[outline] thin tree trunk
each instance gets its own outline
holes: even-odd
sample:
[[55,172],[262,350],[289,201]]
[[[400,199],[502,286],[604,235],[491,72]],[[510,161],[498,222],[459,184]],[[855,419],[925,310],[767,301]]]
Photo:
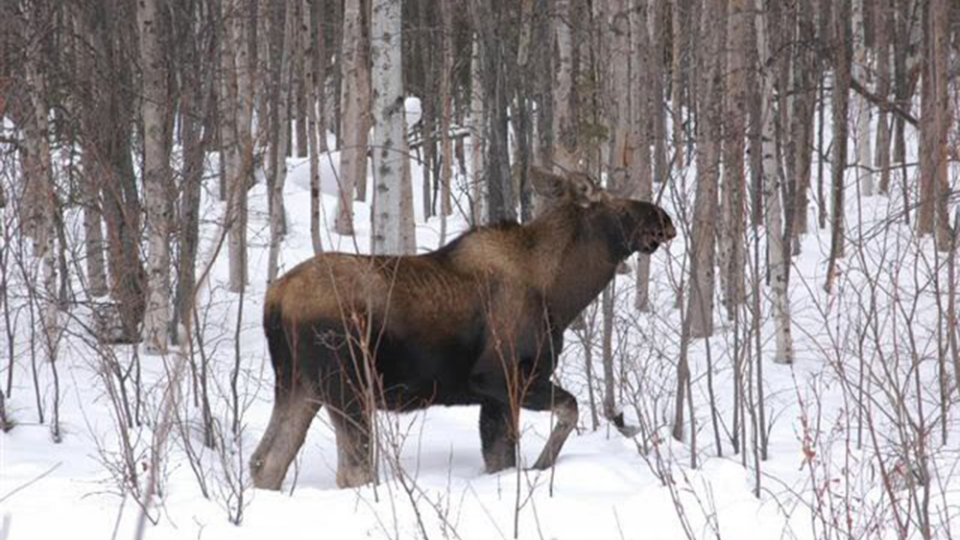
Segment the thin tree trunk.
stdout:
[[948,92],[948,82],[951,76],[949,72],[947,63],[950,52],[951,31],[949,26],[950,16],[949,0],[932,0],[931,8],[932,38],[931,51],[933,56],[931,69],[932,73],[934,107],[935,131],[933,152],[934,190],[936,220],[935,229],[935,237],[937,249],[943,252],[950,251],[951,233],[949,224],[948,203],[951,193],[948,177],[948,137],[953,121]]
[[[858,93],[853,96],[853,105],[857,120],[857,148],[858,176],[862,195],[868,197],[873,195],[875,190],[875,180],[873,172],[873,162],[870,126],[870,106],[869,101]],[[852,69],[852,77],[865,88],[869,88],[869,78],[870,71],[867,64],[866,23],[865,13],[867,0],[854,0],[853,13],[853,37],[854,55]]]
[[492,222],[511,221],[516,220],[516,202],[511,173],[508,139],[508,98],[511,94],[507,84],[507,63],[511,61],[510,55],[505,54],[504,23],[505,13],[498,9],[494,9],[493,0],[471,0],[473,19],[479,31],[481,78],[483,88],[485,120],[485,178],[488,220]]
[[284,206],[283,194],[287,171],[286,155],[289,144],[289,133],[287,129],[288,99],[291,79],[291,51],[296,35],[296,4],[291,4],[286,7],[280,64],[280,91],[277,105],[280,119],[279,126],[275,127],[277,163],[270,195],[272,202],[270,206],[270,242],[268,258],[268,271],[267,282],[272,283],[278,274],[280,244],[284,233]]
[[454,31],[452,7],[450,0],[439,0],[439,5],[441,24],[441,58],[439,88],[441,106],[440,125],[441,167],[440,175],[441,199],[441,230],[440,245],[446,242],[448,216],[452,213],[451,187],[453,167],[453,154],[452,141],[450,136],[452,113],[452,87],[451,83],[453,64],[453,42]]
[[99,182],[100,172],[95,160],[89,152],[82,152],[81,157],[83,172],[82,180],[83,184],[82,194],[84,198],[84,240],[87,274],[87,283],[90,294],[94,297],[102,297],[108,293],[105,268],[105,247],[101,222],[102,217],[99,196]]
[[[654,64],[658,64],[662,61],[651,49],[648,28],[649,6],[653,3],[647,0],[635,0],[629,12],[630,32],[631,42],[628,49],[637,52],[626,56],[633,62],[630,66],[630,79],[626,81],[626,92],[633,91],[631,111],[623,116],[629,118],[629,142],[633,144],[632,157],[628,158],[629,176],[634,179],[637,199],[644,201],[652,201],[652,185],[650,155],[650,118],[656,118],[655,108],[662,110],[662,96],[652,91],[655,85],[650,83],[650,78],[660,76],[650,67]],[[635,308],[640,311],[649,311],[650,255],[638,254],[636,273],[636,292],[634,300]]]
[[343,116],[340,127],[343,134],[343,147],[341,153],[339,185],[339,196],[335,229],[339,235],[354,235],[353,212],[353,198],[358,185],[366,182],[366,158],[368,135],[368,113],[369,75],[364,50],[362,33],[361,0],[345,0],[344,4],[342,82],[342,106]]
[[879,4],[874,11],[876,18],[875,24],[877,71],[877,94],[880,99],[875,162],[880,175],[879,192],[886,195],[889,191],[890,179],[890,129],[887,103],[890,96],[890,50],[889,43],[891,12],[890,0],[879,0]]
[[[794,162],[795,170],[794,193],[784,217],[788,226],[786,232],[789,236],[793,254],[799,254],[801,247],[800,236],[808,231],[808,210],[812,171],[814,121],[817,93],[816,56],[808,46],[798,46],[794,66],[794,92],[792,122]],[[813,16],[813,8],[811,0],[805,0],[798,5],[798,38],[802,44],[816,40]]]
[[557,47],[558,65],[556,81],[553,97],[553,131],[556,141],[553,159],[559,173],[577,170],[577,138],[576,121],[573,115],[573,49],[570,14],[571,10],[570,0],[557,0],[554,5],[555,13],[553,25]]
[[374,119],[373,164],[374,175],[372,252],[376,254],[397,255],[402,253],[400,224],[403,172],[403,161],[406,157],[405,147],[402,84],[402,44],[400,0],[373,0],[371,24],[371,55],[373,67],[373,115]]
[[685,46],[686,42],[686,33],[683,28],[683,23],[685,15],[685,9],[684,0],[672,0],[672,46],[671,91],[672,125],[673,140],[676,166],[682,169],[684,165],[682,110],[683,105],[684,73],[687,63],[685,62],[687,53]]
[[316,32],[312,58],[313,64],[313,88],[315,104],[317,111],[317,125],[316,130],[319,135],[319,152],[325,154],[328,150],[327,138],[328,124],[328,113],[326,105],[327,97],[327,73],[329,52],[327,46],[327,28],[330,23],[329,12],[325,9],[326,5],[325,0],[310,0],[312,7],[312,25]]
[[[762,172],[764,183],[765,210],[770,279],[773,296],[773,313],[776,337],[776,352],[774,358],[774,362],[788,364],[793,362],[793,355],[790,307],[787,286],[787,272],[790,262],[790,255],[784,241],[784,229],[780,201],[781,191],[779,181],[775,140],[774,88],[772,74],[765,70],[761,73],[762,79],[762,89],[760,93],[760,104],[762,123]],[[757,46],[762,65],[767,66],[772,65],[768,30],[763,9],[763,0],[756,0],[757,7],[756,24]]]
[[714,82],[719,80],[720,62],[719,57],[720,33],[716,27],[717,16],[722,10],[722,0],[707,0],[700,23],[704,38],[697,56],[702,79],[699,84],[700,100],[696,153],[697,161],[697,181],[692,244],[691,284],[689,298],[690,336],[694,338],[710,336],[713,332],[713,315],[715,234],[717,215],[717,188],[720,164],[720,92]]
[[724,245],[722,251],[726,253],[726,290],[724,294],[729,319],[733,319],[733,311],[745,301],[745,288],[744,277],[746,265],[744,250],[745,238],[745,167],[744,158],[745,126],[747,118],[746,81],[748,50],[747,31],[751,16],[746,9],[746,0],[729,0],[727,22],[728,77],[727,106],[724,149],[725,157],[723,184],[723,201],[724,223],[722,241]]
[[472,203],[471,212],[473,224],[477,225],[486,221],[485,201],[486,195],[483,180],[485,176],[484,166],[485,144],[484,127],[486,123],[485,115],[483,91],[481,83],[481,77],[479,36],[475,36],[472,42],[470,111],[469,125],[471,140],[471,168],[473,174],[471,196]]
[[833,97],[833,112],[834,150],[831,174],[832,184],[832,229],[830,255],[825,288],[828,292],[832,290],[832,286],[837,274],[837,259],[844,256],[844,174],[846,170],[848,98],[850,83],[850,45],[849,41],[850,9],[850,0],[840,0],[834,21],[835,33],[834,61],[835,71],[835,79]]
[[432,187],[436,180],[434,176],[435,141],[434,137],[435,127],[435,108],[436,98],[434,81],[435,77],[433,37],[436,33],[432,31],[428,7],[426,1],[417,1],[418,14],[421,30],[419,50],[421,54],[419,59],[423,72],[423,94],[421,102],[421,147],[423,159],[422,174],[422,199],[424,216],[425,220],[435,215],[435,204]]
[[[318,104],[322,109],[322,97],[318,94],[317,74],[314,70],[318,63],[315,59],[317,55],[315,52],[310,60],[304,63],[305,72],[304,79],[306,86],[306,113],[308,124],[306,132],[310,167],[310,222],[311,240],[314,254],[319,254],[323,251],[320,233],[320,150],[318,146],[318,121],[317,108]],[[313,0],[303,0],[300,7],[304,12],[299,30],[301,41],[300,48],[306,51],[315,50],[311,44],[312,40],[311,26],[314,19],[313,8]],[[322,33],[317,37],[322,40]]]
[[310,50],[310,12],[309,7],[300,2],[298,20],[296,24],[298,38],[293,48],[294,60],[293,71],[294,79],[292,88],[296,91],[296,116],[297,158],[309,157],[308,122],[308,109],[311,92],[310,87],[312,83],[309,78],[311,59],[306,56]]
[[223,171],[227,176],[225,183],[227,191],[226,225],[228,229],[229,291],[240,292],[247,282],[246,226],[247,220],[247,192],[252,166],[253,141],[251,131],[253,99],[251,93],[253,87],[248,67],[249,56],[244,28],[247,24],[247,15],[241,10],[238,1],[225,0],[221,5],[222,12],[221,39],[222,88],[220,118],[221,122]]
[[167,96],[164,81],[163,59],[159,37],[160,27],[155,0],[139,0],[137,14],[140,38],[141,67],[143,74],[143,98],[141,103],[144,131],[144,162],[143,169],[149,249],[147,270],[149,292],[144,322],[145,346],[147,351],[162,354],[167,351],[170,295],[169,212],[168,188],[170,181],[169,160],[167,152],[169,141],[165,140],[164,119]]
[[[40,262],[41,273],[39,287],[31,287],[29,302],[35,302],[41,311],[40,323],[44,354],[54,376],[51,433],[54,442],[61,442],[59,415],[59,393],[57,373],[57,365],[60,331],[57,286],[58,281],[56,217],[58,213],[51,155],[46,82],[38,64],[37,55],[30,55],[24,62],[24,76],[29,98],[25,113],[26,118],[24,167],[27,185],[34,186],[35,203],[40,207],[35,210],[34,251]],[[29,30],[35,33],[39,31],[43,15],[42,8],[31,6],[26,9]]]
[[180,334],[179,325],[190,326],[193,294],[195,286],[195,271],[199,238],[199,209],[203,176],[203,161],[208,137],[202,137],[202,120],[205,111],[202,104],[205,94],[205,87],[213,86],[213,70],[200,68],[206,63],[201,61],[201,52],[197,32],[198,24],[194,22],[195,11],[185,10],[177,14],[181,23],[188,25],[188,42],[184,47],[184,64],[182,68],[182,88],[180,108],[181,125],[181,142],[183,146],[184,158],[182,173],[182,193],[179,203],[179,257],[177,263],[177,285],[174,302],[174,326],[176,330],[171,336],[176,339]]

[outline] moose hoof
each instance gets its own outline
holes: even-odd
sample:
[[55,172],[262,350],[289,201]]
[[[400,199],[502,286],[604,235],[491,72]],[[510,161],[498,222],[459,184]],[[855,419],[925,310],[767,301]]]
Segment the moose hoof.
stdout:
[[356,488],[370,483],[373,479],[371,471],[362,467],[345,467],[338,469],[336,477],[336,483],[339,488]]

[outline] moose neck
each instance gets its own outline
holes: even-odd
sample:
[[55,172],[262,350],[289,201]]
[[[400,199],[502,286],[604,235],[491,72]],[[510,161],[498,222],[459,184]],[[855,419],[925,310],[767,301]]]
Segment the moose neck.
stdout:
[[568,326],[586,306],[596,298],[614,277],[618,265],[630,254],[624,244],[623,225],[613,216],[594,209],[585,209],[569,205],[552,210],[537,220],[534,225],[538,242],[537,264],[541,266],[547,305],[553,323],[561,328]]

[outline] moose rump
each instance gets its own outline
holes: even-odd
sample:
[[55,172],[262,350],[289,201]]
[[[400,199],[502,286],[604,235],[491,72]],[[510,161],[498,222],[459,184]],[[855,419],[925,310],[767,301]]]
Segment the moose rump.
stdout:
[[563,330],[613,277],[617,264],[633,251],[651,252],[675,235],[670,218],[655,205],[613,198],[591,184],[536,171],[533,184],[555,202],[554,208],[528,225],[508,224],[474,229],[437,251],[417,256],[368,256],[326,252],[298,265],[268,287],[264,307],[264,326],[275,377],[275,402],[269,424],[250,462],[255,486],[278,490],[316,414],[325,404],[335,432],[338,451],[337,484],[341,487],[359,486],[374,479],[374,469],[370,422],[374,409],[405,411],[433,405],[480,404],[481,447],[488,473],[515,466],[519,408],[555,411],[556,424],[534,468],[550,468],[577,420],[576,398],[550,381],[561,349]]

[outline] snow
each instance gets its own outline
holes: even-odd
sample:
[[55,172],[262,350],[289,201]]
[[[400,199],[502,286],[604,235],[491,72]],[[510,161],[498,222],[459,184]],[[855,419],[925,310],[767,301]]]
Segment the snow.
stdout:
[[[923,356],[922,372],[932,465],[931,500],[935,534],[960,524],[960,481],[954,471],[959,463],[957,415],[948,411],[949,444],[939,444],[935,380],[935,294],[925,278],[934,264],[931,240],[917,240],[909,227],[896,221],[902,202],[896,196],[866,198],[862,208],[848,207],[848,250],[835,294],[823,292],[829,232],[815,230],[804,236],[801,256],[794,263],[790,286],[797,365],[763,364],[771,458],[761,463],[761,495],[753,495],[756,471],[752,453],[744,462],[723,433],[723,457],[715,452],[706,384],[706,344],[700,339],[690,349],[696,407],[698,468],[690,468],[691,440],[673,441],[669,435],[680,324],[672,290],[686,263],[682,237],[653,257],[652,314],[633,314],[630,275],[619,277],[618,341],[623,347],[628,385],[621,398],[629,421],[636,424],[644,414],[654,448],[644,456],[641,437],[626,439],[604,423],[592,431],[580,340],[570,331],[558,377],[580,399],[580,426],[565,445],[554,471],[509,470],[493,475],[484,474],[479,441],[477,407],[436,407],[413,414],[379,414],[378,427],[385,445],[379,484],[344,490],[335,487],[336,451],[332,427],[321,411],[280,493],[251,489],[245,465],[268,421],[272,403],[272,374],[259,322],[266,272],[268,231],[265,187],[261,181],[250,191],[250,287],[244,299],[240,344],[244,427],[238,444],[228,441],[224,458],[201,445],[200,410],[191,404],[192,386],[186,384],[180,409],[188,428],[170,434],[157,504],[149,508],[148,538],[258,539],[263,538],[514,538],[550,539],[815,538],[823,534],[825,516],[853,535],[897,536],[874,450],[866,431],[861,449],[849,442],[858,436],[856,404],[849,401],[861,361],[876,374],[885,365],[902,384],[896,388],[867,388],[886,466],[897,472],[896,441],[883,392],[903,392],[909,402],[902,414],[916,412],[909,367],[890,354],[911,328]],[[67,337],[60,358],[62,443],[51,443],[48,425],[38,423],[29,366],[26,324],[21,322],[12,397],[6,403],[18,427],[0,436],[0,513],[10,538],[133,538],[141,508],[131,495],[121,495],[115,467],[121,456],[116,424],[94,352],[78,339]],[[226,291],[227,260],[221,253],[199,301],[207,353],[211,355],[212,413],[231,438],[228,380],[232,368],[238,297]],[[308,160],[291,158],[284,197],[290,225],[281,254],[281,273],[310,256]],[[141,356],[144,383],[143,426],[132,429],[132,453],[141,472],[145,471],[171,357]],[[340,237],[332,232],[339,156],[333,152],[321,159],[325,249],[365,252],[369,244],[370,213],[367,204],[355,204],[356,238]],[[914,319],[889,320],[897,310],[892,295],[881,295],[877,309],[885,313],[879,348],[851,349],[851,336],[868,321],[856,298],[869,289],[870,279],[918,302]],[[734,327],[717,309],[718,334],[710,340],[716,396],[725,431],[732,416]],[[522,462],[530,465],[539,453],[551,426],[550,413],[522,412]],[[224,206],[205,192],[201,254],[211,252]],[[246,485],[242,524],[231,524],[226,479],[240,472]],[[422,251],[438,246],[439,221],[417,219],[418,248]],[[205,499],[187,456],[187,446],[200,453],[209,497]],[[692,203],[690,173],[683,189],[663,199],[676,217],[679,203]],[[772,323],[765,312],[762,336],[765,359],[772,353]],[[50,366],[40,366],[44,404],[52,402]],[[129,362],[134,349],[120,345],[114,350],[123,363]],[[450,219],[453,232],[467,227],[463,215]],[[420,182],[419,164],[412,160],[411,178]],[[417,115],[420,104],[407,101],[408,114]],[[596,346],[594,371],[600,378],[599,350]],[[854,249],[861,236],[869,236],[862,251]]]

